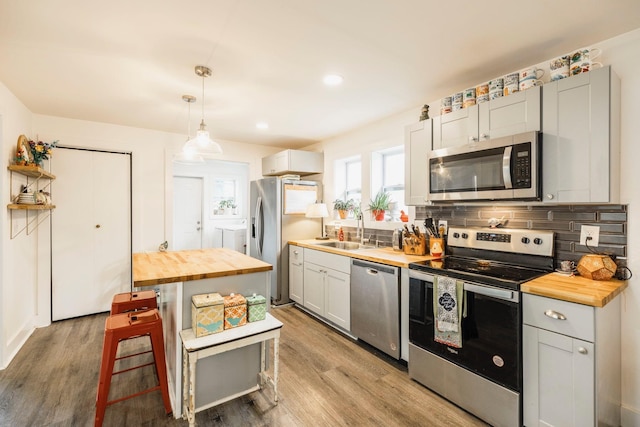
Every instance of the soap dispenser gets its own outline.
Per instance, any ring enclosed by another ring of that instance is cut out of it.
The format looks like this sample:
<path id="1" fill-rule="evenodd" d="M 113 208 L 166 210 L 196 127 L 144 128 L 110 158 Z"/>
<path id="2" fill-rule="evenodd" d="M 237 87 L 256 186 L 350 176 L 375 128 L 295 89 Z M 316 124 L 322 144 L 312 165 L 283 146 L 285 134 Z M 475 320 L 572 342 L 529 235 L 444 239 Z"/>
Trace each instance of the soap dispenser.
<path id="1" fill-rule="evenodd" d="M 340 241 L 344 241 L 344 233 L 342 227 L 340 227 L 338 234 L 338 240 Z"/>

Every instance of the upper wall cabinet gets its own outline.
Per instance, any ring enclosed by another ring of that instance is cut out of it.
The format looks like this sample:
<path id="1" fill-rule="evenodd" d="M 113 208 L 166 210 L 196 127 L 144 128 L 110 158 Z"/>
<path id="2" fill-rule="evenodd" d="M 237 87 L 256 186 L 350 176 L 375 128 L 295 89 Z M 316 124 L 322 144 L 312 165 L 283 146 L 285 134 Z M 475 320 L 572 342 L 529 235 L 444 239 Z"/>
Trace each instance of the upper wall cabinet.
<path id="1" fill-rule="evenodd" d="M 533 87 L 525 91 L 516 92 L 508 96 L 499 98 L 467 108 L 459 110 L 440 116 L 436 116 L 433 120 L 433 149 L 452 147 L 475 143 L 490 139 L 531 131 L 539 131 L 541 127 L 541 87 Z"/>
<path id="2" fill-rule="evenodd" d="M 543 198 L 546 203 L 619 203 L 620 125 L 620 79 L 612 72 L 610 67 L 605 67 L 543 85 Z"/>
<path id="3" fill-rule="evenodd" d="M 262 176 L 279 176 L 287 174 L 306 175 L 323 173 L 323 166 L 324 160 L 323 153 L 300 150 L 287 150 L 262 158 Z"/>
<path id="4" fill-rule="evenodd" d="M 427 176 L 428 170 L 427 157 L 432 145 L 432 137 L 433 119 L 428 119 L 405 127 L 405 205 L 412 206 L 427 205 Z"/>

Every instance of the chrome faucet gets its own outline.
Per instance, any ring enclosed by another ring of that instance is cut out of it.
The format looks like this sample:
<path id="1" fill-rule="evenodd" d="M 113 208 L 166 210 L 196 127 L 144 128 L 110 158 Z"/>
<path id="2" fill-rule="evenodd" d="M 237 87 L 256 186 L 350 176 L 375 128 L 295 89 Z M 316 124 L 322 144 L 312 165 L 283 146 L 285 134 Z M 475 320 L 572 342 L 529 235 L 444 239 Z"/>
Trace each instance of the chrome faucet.
<path id="1" fill-rule="evenodd" d="M 356 218 L 357 220 L 357 227 L 356 238 L 360 238 L 360 245 L 364 244 L 364 221 L 361 209 L 358 209 L 358 214 Z"/>

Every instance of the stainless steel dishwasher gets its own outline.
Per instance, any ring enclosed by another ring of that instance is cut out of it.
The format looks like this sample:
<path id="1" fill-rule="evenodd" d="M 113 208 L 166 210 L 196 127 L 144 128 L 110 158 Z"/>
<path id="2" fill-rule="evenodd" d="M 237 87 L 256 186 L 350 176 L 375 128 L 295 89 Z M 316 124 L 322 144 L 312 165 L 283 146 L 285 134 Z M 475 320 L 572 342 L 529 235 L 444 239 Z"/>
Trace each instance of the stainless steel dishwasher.
<path id="1" fill-rule="evenodd" d="M 396 267 L 352 259 L 351 264 L 351 290 L 350 294 L 351 318 L 351 333 L 363 341 L 375 347 L 398 360 L 400 356 L 399 281 L 399 269 Z"/>

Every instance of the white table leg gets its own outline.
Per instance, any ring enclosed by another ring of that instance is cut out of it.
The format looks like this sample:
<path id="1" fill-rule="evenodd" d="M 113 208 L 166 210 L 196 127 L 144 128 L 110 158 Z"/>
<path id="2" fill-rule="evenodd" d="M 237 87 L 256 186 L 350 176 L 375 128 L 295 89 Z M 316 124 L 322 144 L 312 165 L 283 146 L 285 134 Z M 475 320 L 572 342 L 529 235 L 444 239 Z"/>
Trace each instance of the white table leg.
<path id="1" fill-rule="evenodd" d="M 196 372 L 197 352 L 193 352 L 188 354 L 189 364 L 189 380 L 188 403 L 187 417 L 190 427 L 195 427 L 195 398 L 196 376 Z"/>
<path id="2" fill-rule="evenodd" d="M 260 373 L 260 385 L 263 389 L 265 384 L 266 366 L 266 350 L 267 344 L 264 340 L 260 344 L 261 348 L 261 352 Z"/>
<path id="3" fill-rule="evenodd" d="M 185 347 L 183 345 L 182 372 L 182 381 L 183 385 L 182 400 L 182 418 L 185 419 L 187 418 L 188 392 L 189 373 L 188 368 L 188 354 Z"/>
<path id="4" fill-rule="evenodd" d="M 274 339 L 274 376 L 273 380 L 274 384 L 274 400 L 277 405 L 278 401 L 278 376 L 279 354 L 279 338 L 277 335 Z"/>

